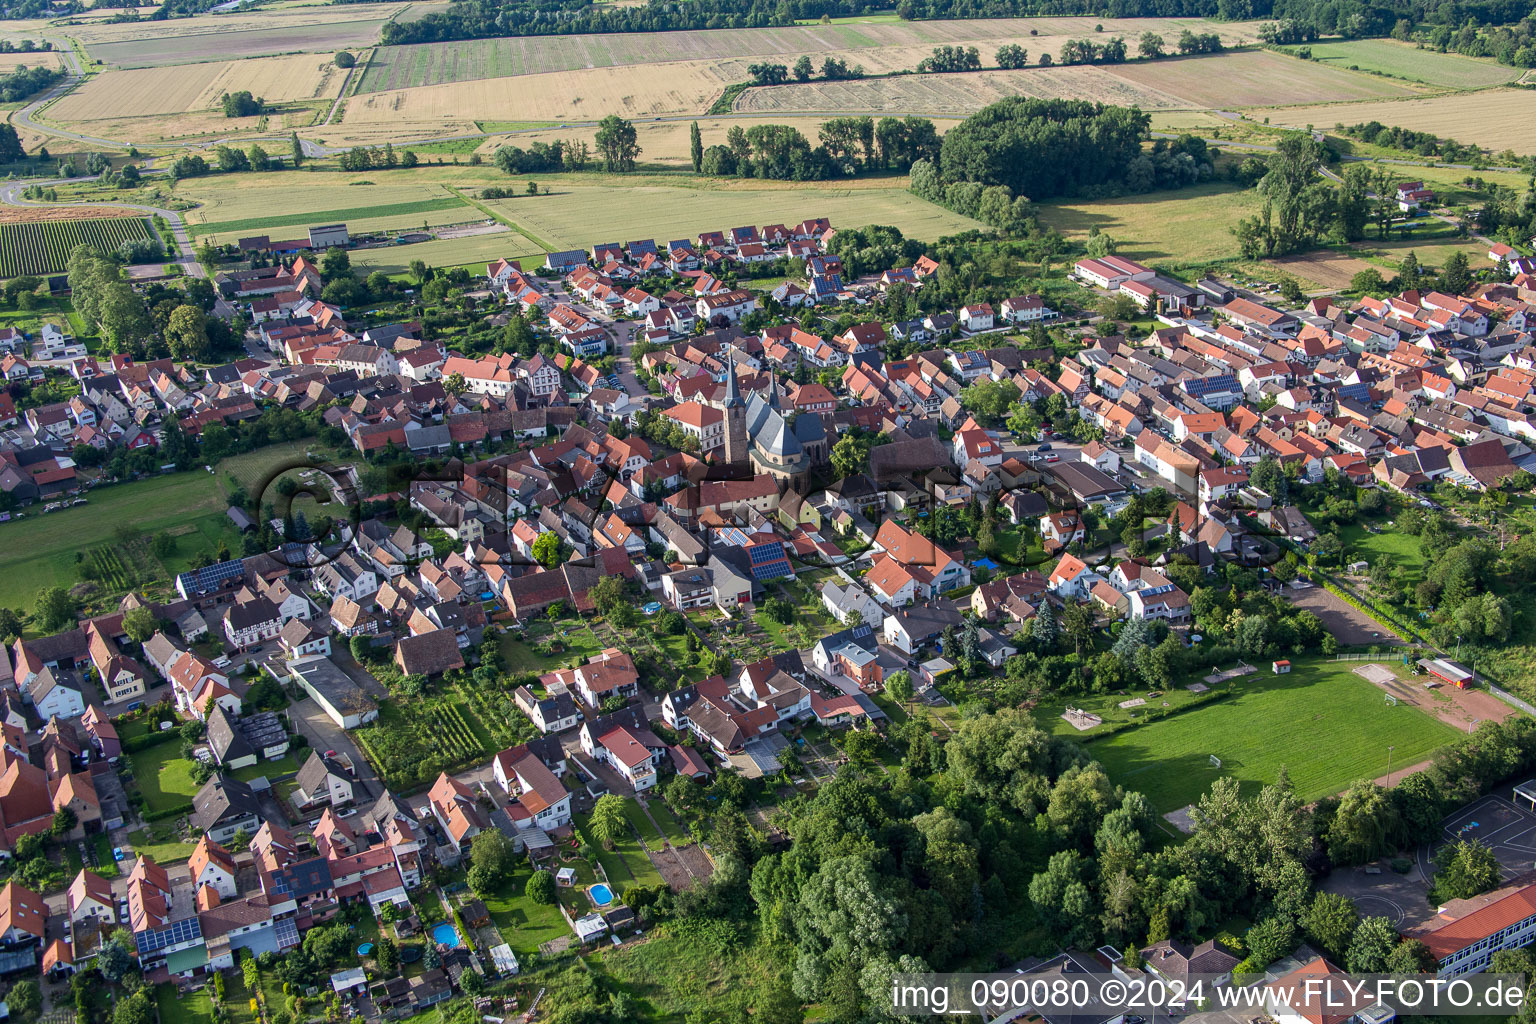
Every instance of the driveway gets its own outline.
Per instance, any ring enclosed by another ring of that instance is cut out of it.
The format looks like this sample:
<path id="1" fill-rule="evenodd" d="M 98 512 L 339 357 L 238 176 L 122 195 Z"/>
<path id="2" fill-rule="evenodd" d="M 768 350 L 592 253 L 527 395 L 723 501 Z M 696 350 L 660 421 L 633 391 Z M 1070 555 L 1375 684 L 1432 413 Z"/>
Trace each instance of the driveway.
<path id="1" fill-rule="evenodd" d="M 354 767 L 355 803 L 368 806 L 384 792 L 384 787 L 375 770 L 346 731 L 339 728 L 313 700 L 307 697 L 290 706 L 290 718 L 297 733 L 304 736 L 312 749 L 320 751 L 334 750 L 349 757 Z"/>

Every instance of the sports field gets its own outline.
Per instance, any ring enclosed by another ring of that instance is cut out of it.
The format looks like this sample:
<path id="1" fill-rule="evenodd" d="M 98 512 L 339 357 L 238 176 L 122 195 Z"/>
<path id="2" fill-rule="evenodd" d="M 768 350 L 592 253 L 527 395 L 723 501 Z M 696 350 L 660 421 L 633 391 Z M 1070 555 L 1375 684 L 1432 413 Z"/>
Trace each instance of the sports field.
<path id="1" fill-rule="evenodd" d="M 486 203 L 537 239 L 556 249 L 582 248 L 609 237 L 671 239 L 738 224 L 796 223 L 809 218 L 828 217 L 834 225 L 851 226 L 879 224 L 896 226 L 910 237 L 929 240 L 979 227 L 978 223 L 912 196 L 904 187 L 848 189 L 824 182 L 796 189 L 736 187 L 701 189 L 646 185 L 627 187 L 589 186 L 574 178 L 554 184 L 550 195 Z"/>
<path id="2" fill-rule="evenodd" d="M 976 44 L 989 62 L 997 46 L 1013 41 L 1035 52 L 1058 52 L 1064 39 L 1098 34 L 1136 37 L 1149 30 L 1172 40 L 1186 28 L 1199 32 L 1217 32 L 1230 45 L 1254 39 L 1258 23 L 1214 23 L 1196 19 L 1106 19 L 1060 18 L 923 21 L 842 22 L 826 25 L 691 32 L 626 33 L 481 39 L 378 48 L 358 90 L 374 92 L 499 77 L 654 63 L 770 57 L 789 64 L 800 54 L 812 54 L 818 62 L 833 53 L 873 71 L 909 68 L 936 44 Z"/>
<path id="3" fill-rule="evenodd" d="M 1255 189 L 1244 190 L 1229 182 L 1212 182 L 1182 190 L 1110 199 L 1043 203 L 1037 207 L 1041 220 L 1076 241 L 1084 240 L 1095 226 L 1117 242 L 1117 253 L 1139 261 L 1180 261 L 1197 262 L 1238 256 L 1238 247 L 1230 229 L 1242 218 L 1258 211 L 1261 201 Z"/>
<path id="4" fill-rule="evenodd" d="M 1363 39 L 1348 41 L 1332 41 L 1309 44 L 1314 60 L 1334 66 L 1379 72 L 1431 85 L 1455 89 L 1473 89 L 1507 83 L 1521 76 L 1523 70 L 1487 60 L 1417 48 L 1414 44 L 1388 39 Z"/>
<path id="5" fill-rule="evenodd" d="M 1252 112 L 1254 116 L 1270 116 L 1275 123 L 1289 126 L 1355 124 L 1373 120 L 1451 138 L 1465 144 L 1475 144 L 1497 152 L 1510 148 L 1521 154 L 1536 154 L 1536 98 L 1530 90 L 1496 89 L 1470 93 L 1451 94 L 1428 98 L 1313 106 L 1300 106 Z"/>
<path id="6" fill-rule="evenodd" d="M 1352 673 L 1358 663 L 1296 658 L 1291 674 L 1276 676 L 1264 670 L 1237 680 L 1238 696 L 1088 743 L 1088 754 L 1102 764 L 1115 782 L 1144 792 L 1160 814 L 1194 803 L 1219 773 L 1236 777 L 1247 792 L 1273 781 L 1284 766 L 1301 800 L 1310 801 L 1341 791 L 1360 778 L 1373 779 L 1387 774 L 1387 745 L 1393 746 L 1392 765 L 1399 768 L 1425 760 L 1433 751 L 1457 738 L 1460 733 L 1408 704 L 1386 705 L 1383 690 Z M 1209 762 L 1213 754 L 1223 761 L 1219 770 Z"/>
<path id="7" fill-rule="evenodd" d="M 57 121 L 74 122 L 116 117 L 128 112 L 137 115 L 173 114 L 219 107 L 222 94 L 245 90 L 272 103 L 333 97 L 339 90 L 345 73 L 335 67 L 330 55 L 295 55 L 107 72 L 90 79 L 51 106 L 48 117 Z"/>

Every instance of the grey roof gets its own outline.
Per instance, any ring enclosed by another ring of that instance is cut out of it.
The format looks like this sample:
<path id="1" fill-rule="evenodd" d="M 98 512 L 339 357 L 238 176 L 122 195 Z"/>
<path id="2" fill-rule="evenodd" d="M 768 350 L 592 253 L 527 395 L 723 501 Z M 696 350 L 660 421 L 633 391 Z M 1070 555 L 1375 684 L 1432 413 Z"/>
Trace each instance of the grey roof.
<path id="1" fill-rule="evenodd" d="M 259 803 L 250 786 L 221 772 L 209 779 L 194 797 L 192 813 L 189 820 L 194 827 L 207 831 L 224 823 L 259 816 Z"/>
<path id="2" fill-rule="evenodd" d="M 308 795 L 313 795 L 327 784 L 328 777 L 333 775 L 346 778 L 346 771 L 340 764 L 317 751 L 312 750 L 309 757 L 299 771 L 295 780 L 301 790 Z"/>
<path id="3" fill-rule="evenodd" d="M 216 761 L 220 764 L 254 755 L 254 750 L 232 721 L 222 706 L 215 702 L 208 717 L 206 738 Z"/>

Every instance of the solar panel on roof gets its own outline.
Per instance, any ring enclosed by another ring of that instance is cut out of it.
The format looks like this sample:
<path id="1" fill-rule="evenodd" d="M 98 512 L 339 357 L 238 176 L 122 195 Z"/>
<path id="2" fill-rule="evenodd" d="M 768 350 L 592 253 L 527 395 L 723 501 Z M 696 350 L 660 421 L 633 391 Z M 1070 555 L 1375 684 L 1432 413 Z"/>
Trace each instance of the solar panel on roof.
<path id="1" fill-rule="evenodd" d="M 227 581 L 245 576 L 245 568 L 242 560 L 231 560 L 180 574 L 177 578 L 178 587 L 186 590 L 202 592 L 216 589 Z"/>
<path id="2" fill-rule="evenodd" d="M 296 921 L 290 917 L 278 918 L 274 923 L 274 931 L 279 949 L 286 949 L 298 946 L 300 941 Z"/>

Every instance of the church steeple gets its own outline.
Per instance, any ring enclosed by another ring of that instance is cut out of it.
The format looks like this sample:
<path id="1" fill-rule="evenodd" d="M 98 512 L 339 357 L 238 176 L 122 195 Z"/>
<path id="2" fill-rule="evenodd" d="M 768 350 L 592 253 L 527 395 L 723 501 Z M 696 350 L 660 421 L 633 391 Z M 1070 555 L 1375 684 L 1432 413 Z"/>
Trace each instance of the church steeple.
<path id="1" fill-rule="evenodd" d="M 742 396 L 735 369 L 735 362 L 727 352 L 726 358 L 727 364 L 727 392 L 725 404 L 727 409 L 739 406 L 745 407 L 745 402 Z"/>
<path id="2" fill-rule="evenodd" d="M 735 364 L 727 349 L 727 392 L 724 411 L 724 459 L 730 467 L 746 467 L 750 461 L 748 450 L 749 441 L 746 423 L 747 403 L 743 398 L 735 370 Z"/>

